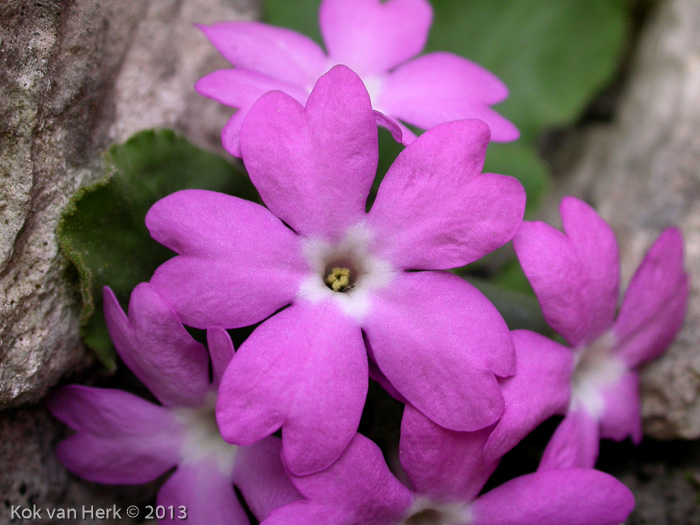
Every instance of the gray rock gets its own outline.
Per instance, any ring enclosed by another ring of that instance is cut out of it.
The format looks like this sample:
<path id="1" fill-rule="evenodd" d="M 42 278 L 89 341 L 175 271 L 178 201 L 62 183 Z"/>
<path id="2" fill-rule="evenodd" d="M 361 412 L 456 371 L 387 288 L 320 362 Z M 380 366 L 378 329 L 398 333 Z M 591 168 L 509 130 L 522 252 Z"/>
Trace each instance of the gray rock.
<path id="1" fill-rule="evenodd" d="M 6 410 L 39 400 L 63 375 L 89 365 L 93 357 L 81 347 L 78 332 L 79 294 L 66 278 L 68 264 L 57 248 L 55 231 L 62 208 L 78 188 L 102 176 L 101 152 L 139 130 L 159 126 L 173 127 L 201 146 L 221 151 L 219 134 L 229 112 L 218 105 L 197 95 L 192 88 L 196 79 L 226 63 L 192 24 L 256 16 L 255 0 L 163 0 L 106 2 L 95 0 L 3 0 L 0 4 L 0 258 L 0 411 L 0 471 L 0 523 L 12 523 L 12 505 L 36 505 L 42 508 L 80 508 L 83 504 L 107 507 L 115 503 L 139 503 L 154 493 L 150 488 L 130 492 L 82 482 L 68 475 L 52 455 L 61 427 L 41 408 Z M 102 520 L 78 519 L 59 523 L 109 523 Z M 21 523 L 52 523 L 45 514 L 41 521 L 28 520 Z"/>
<path id="2" fill-rule="evenodd" d="M 4 22 L 0 39 L 0 212 L 0 409 L 36 401 L 67 371 L 87 363 L 91 358 L 80 346 L 77 325 L 80 298 L 65 278 L 67 265 L 57 248 L 55 230 L 61 210 L 75 190 L 101 176 L 101 152 L 113 142 L 123 141 L 138 130 L 159 126 L 173 127 L 201 146 L 220 150 L 219 134 L 228 114 L 219 105 L 196 94 L 192 87 L 198 77 L 226 64 L 193 24 L 255 16 L 253 0 L 155 0 L 148 2 L 49 1 L 30 3 L 20 0 L 11 0 L 0 3 L 0 19 Z"/>
<path id="3" fill-rule="evenodd" d="M 694 0 L 669 0 L 659 3 L 640 38 L 640 44 L 614 123 L 588 132 L 579 150 L 581 156 L 551 201 L 557 203 L 564 193 L 583 197 L 593 203 L 616 231 L 621 251 L 623 282 L 627 283 L 649 247 L 666 226 L 678 225 L 683 231 L 686 242 L 686 267 L 691 276 L 691 298 L 684 328 L 666 354 L 659 360 L 646 366 L 642 374 L 643 412 L 646 433 L 660 439 L 700 438 L 700 262 L 700 103 L 700 3 Z"/>
<path id="4" fill-rule="evenodd" d="M 601 456 L 598 467 L 614 475 L 633 491 L 636 501 L 635 509 L 627 521 L 627 525 L 691 525 L 700 523 L 700 507 L 698 498 L 700 497 L 700 442 L 657 442 L 648 439 L 638 448 L 626 443 L 603 442 L 601 449 Z"/>

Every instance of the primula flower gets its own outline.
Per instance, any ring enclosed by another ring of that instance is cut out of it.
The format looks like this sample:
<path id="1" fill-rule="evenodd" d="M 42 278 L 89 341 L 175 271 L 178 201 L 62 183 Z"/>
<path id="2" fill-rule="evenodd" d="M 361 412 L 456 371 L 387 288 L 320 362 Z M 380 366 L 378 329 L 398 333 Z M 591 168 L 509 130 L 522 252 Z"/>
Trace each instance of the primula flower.
<path id="1" fill-rule="evenodd" d="M 289 30 L 254 22 L 229 22 L 200 27 L 215 47 L 236 68 L 216 71 L 199 80 L 195 88 L 202 95 L 238 109 L 222 132 L 223 145 L 233 155 L 240 156 L 239 132 L 248 110 L 261 95 L 272 90 L 282 90 L 304 104 L 318 78 L 336 64 L 346 65 L 361 77 L 369 92 L 378 123 L 390 129 L 396 140 L 409 144 L 416 137 L 402 122 L 426 129 L 447 121 L 469 118 L 480 118 L 490 126 L 493 141 L 517 140 L 518 130 L 489 106 L 506 99 L 508 92 L 503 83 L 491 73 L 474 63 L 450 53 L 438 52 L 414 58 L 425 46 L 432 18 L 432 8 L 426 0 L 324 0 L 320 6 L 319 21 L 328 53 L 308 37 Z"/>
<path id="2" fill-rule="evenodd" d="M 501 382 L 507 407 L 487 447 L 487 453 L 495 455 L 521 438 L 542 421 L 553 414 L 567 414 L 546 449 L 540 468 L 592 467 L 597 459 L 600 437 L 619 441 L 629 436 L 637 444 L 642 438 L 639 391 L 638 366 L 659 356 L 671 342 L 682 325 L 688 298 L 688 279 L 683 267 L 683 242 L 680 230 L 668 228 L 651 247 L 632 279 L 616 318 L 616 310 L 619 292 L 619 261 L 617 244 L 612 229 L 589 205 L 573 197 L 565 197 L 560 208 L 564 233 L 541 222 L 524 222 L 513 240 L 515 250 L 540 303 L 548 323 L 570 344 L 573 351 L 540 335 L 525 331 L 515 332 L 514 337 L 518 359 L 518 374 Z"/>
<path id="3" fill-rule="evenodd" d="M 104 297 L 106 321 L 117 351 L 126 364 L 163 405 L 156 405 L 127 392 L 73 385 L 58 389 L 48 398 L 48 406 L 52 414 L 78 432 L 58 445 L 57 457 L 71 472 L 91 481 L 113 484 L 139 484 L 151 481 L 177 467 L 158 493 L 157 504 L 174 510 L 166 521 L 177 523 L 185 517 L 197 523 L 220 524 L 248 524 L 249 520 L 237 499 L 233 486 L 239 487 L 251 511 L 262 520 L 276 507 L 298 499 L 299 495 L 290 483 L 280 460 L 281 444 L 278 439 L 271 437 L 250 447 L 237 447 L 224 442 L 220 435 L 214 415 L 216 392 L 222 373 L 233 355 L 233 346 L 225 330 L 216 327 L 207 331 L 214 381 L 209 380 L 209 358 L 205 347 L 191 338 L 173 311 L 151 285 L 144 283 L 134 288 L 129 307 L 129 318 L 124 314 L 110 289 L 105 288 Z"/>
<path id="4" fill-rule="evenodd" d="M 522 219 L 525 197 L 521 184 L 514 178 L 481 172 L 489 135 L 488 126 L 476 120 L 445 123 L 425 133 L 401 153 L 386 175 L 370 212 L 364 210 L 377 167 L 377 129 L 369 98 L 361 80 L 345 66 L 337 66 L 318 81 L 305 107 L 281 91 L 267 94 L 251 109 L 241 134 L 242 155 L 251 178 L 268 208 L 224 194 L 195 190 L 178 192 L 155 203 L 145 219 L 153 238 L 180 254 L 157 269 L 151 281 L 175 308 L 185 324 L 200 327 L 216 325 L 231 328 L 254 324 L 289 306 L 262 323 L 242 345 L 223 379 L 216 413 L 225 440 L 241 445 L 251 444 L 283 426 L 283 453 L 287 466 L 298 475 L 321 470 L 337 459 L 357 430 L 368 386 L 368 362 L 365 340 L 378 367 L 402 395 L 437 423 L 456 430 L 474 430 L 493 424 L 503 412 L 503 400 L 495 377 L 514 374 L 513 343 L 504 321 L 490 302 L 470 284 L 450 273 L 408 270 L 447 269 L 472 262 L 509 241 Z"/>
<path id="5" fill-rule="evenodd" d="M 262 525 L 298 525 L 314 523 L 332 523 L 336 525 L 408 525 L 431 524 L 454 525 L 518 525 L 527 524 L 550 525 L 616 525 L 625 521 L 634 506 L 634 497 L 626 486 L 607 474 L 590 469 L 549 470 L 518 477 L 482 495 L 478 495 L 496 465 L 484 459 L 483 447 L 490 428 L 472 433 L 462 433 L 445 430 L 430 421 L 407 404 L 401 428 L 400 458 L 413 490 L 406 487 L 390 472 L 378 446 L 358 433 L 339 460 L 327 470 L 305 477 L 291 476 L 292 481 L 305 499 L 287 505 L 272 512 Z"/>

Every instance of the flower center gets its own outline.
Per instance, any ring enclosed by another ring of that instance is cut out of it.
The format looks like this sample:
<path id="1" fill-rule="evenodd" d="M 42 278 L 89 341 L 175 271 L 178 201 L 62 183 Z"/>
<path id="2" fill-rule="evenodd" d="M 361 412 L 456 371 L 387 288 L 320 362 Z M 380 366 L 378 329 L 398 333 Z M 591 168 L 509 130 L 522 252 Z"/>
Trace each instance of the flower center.
<path id="1" fill-rule="evenodd" d="M 205 402 L 201 407 L 193 408 L 180 408 L 174 409 L 176 415 L 185 428 L 185 434 L 180 453 L 183 462 L 198 462 L 206 460 L 211 460 L 217 464 L 226 475 L 231 473 L 237 452 L 237 447 L 224 441 L 221 436 L 215 416 L 216 392 L 210 392 Z"/>
<path id="2" fill-rule="evenodd" d="M 461 502 L 435 502 L 423 497 L 419 497 L 415 501 L 401 525 L 467 525 L 472 522 L 472 516 L 467 503 Z"/>
<path id="3" fill-rule="evenodd" d="M 334 266 L 328 271 L 326 273 L 324 280 L 328 287 L 335 292 L 346 292 L 351 290 L 355 284 L 355 276 L 350 268 Z"/>
<path id="4" fill-rule="evenodd" d="M 371 254 L 372 232 L 365 224 L 361 223 L 347 229 L 344 237 L 333 244 L 321 239 L 307 239 L 304 246 L 304 255 L 309 264 L 309 274 L 302 282 L 299 291 L 299 297 L 315 303 L 331 299 L 348 315 L 360 322 L 369 310 L 371 293 L 387 285 L 394 279 L 397 272 L 386 262 Z"/>
<path id="5" fill-rule="evenodd" d="M 602 395 L 603 390 L 619 381 L 626 371 L 624 363 L 614 355 L 615 341 L 612 333 L 606 333 L 590 344 L 579 349 L 575 356 L 576 362 L 572 378 L 572 404 L 582 404 L 592 416 L 597 417 L 603 414 L 604 402 Z"/>

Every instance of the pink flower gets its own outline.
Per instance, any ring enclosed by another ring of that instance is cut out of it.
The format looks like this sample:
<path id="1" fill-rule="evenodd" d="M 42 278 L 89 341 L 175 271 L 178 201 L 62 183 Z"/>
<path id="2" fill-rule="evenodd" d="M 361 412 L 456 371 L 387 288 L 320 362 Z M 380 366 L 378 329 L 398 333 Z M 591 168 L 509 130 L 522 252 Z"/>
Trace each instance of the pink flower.
<path id="1" fill-rule="evenodd" d="M 242 159 L 267 208 L 227 195 L 197 190 L 180 191 L 156 203 L 145 218 L 153 238 L 180 254 L 157 269 L 151 281 L 174 307 L 185 324 L 197 327 L 220 326 L 231 329 L 264 321 L 239 349 L 222 382 L 216 414 L 225 440 L 240 445 L 249 445 L 283 427 L 283 453 L 287 466 L 298 475 L 323 470 L 339 457 L 357 430 L 368 386 L 367 344 L 372 358 L 396 389 L 435 422 L 456 430 L 474 430 L 493 424 L 503 412 L 503 401 L 496 378 L 515 373 L 512 340 L 501 315 L 480 292 L 460 278 L 440 270 L 468 264 L 509 241 L 521 221 L 526 197 L 521 184 L 511 177 L 481 173 L 490 130 L 479 120 L 450 122 L 429 130 L 403 151 L 385 177 L 371 211 L 364 210 L 377 165 L 377 130 L 370 100 L 360 79 L 351 70 L 339 65 L 319 80 L 305 107 L 282 92 L 268 93 L 252 108 L 241 133 Z"/>
<path id="2" fill-rule="evenodd" d="M 519 525 L 523 524 L 556 525 L 564 524 L 615 525 L 624 522 L 634 506 L 634 497 L 624 485 L 607 474 L 590 469 L 549 470 L 518 477 L 484 494 L 478 495 L 495 467 L 496 462 L 488 462 L 483 456 L 483 447 L 490 429 L 473 432 L 453 432 L 435 425 L 410 406 L 406 405 L 401 430 L 400 459 L 413 491 L 406 487 L 390 472 L 378 447 L 362 435 L 357 434 L 339 460 L 327 470 L 306 477 L 290 476 L 295 486 L 305 498 L 274 510 L 262 525 L 290 525 L 314 523 L 332 523 L 338 525 L 400 525 L 436 523 L 451 525 Z"/>
<path id="3" fill-rule="evenodd" d="M 513 125 L 489 107 L 507 98 L 507 89 L 499 79 L 478 65 L 456 55 L 440 52 L 413 58 L 424 48 L 432 18 L 432 8 L 426 0 L 323 0 L 318 17 L 328 54 L 308 37 L 289 30 L 252 22 L 232 22 L 200 27 L 215 47 L 236 68 L 212 72 L 197 82 L 196 89 L 202 95 L 238 109 L 222 132 L 223 145 L 233 155 L 240 156 L 240 130 L 248 110 L 261 95 L 272 90 L 282 90 L 304 105 L 318 78 L 336 64 L 346 65 L 361 77 L 370 95 L 378 123 L 390 129 L 396 140 L 409 144 L 416 137 L 402 122 L 426 129 L 448 121 L 470 118 L 480 118 L 490 126 L 493 141 L 513 141 L 520 135 Z"/>
<path id="4" fill-rule="evenodd" d="M 683 242 L 680 230 L 668 228 L 652 246 L 633 277 L 617 317 L 616 312 L 619 290 L 619 259 L 614 232 L 590 206 L 572 197 L 565 197 L 560 208 L 564 233 L 541 222 L 524 222 L 513 241 L 516 252 L 538 298 L 547 321 L 571 346 L 573 351 L 540 335 L 525 331 L 514 332 L 519 373 L 501 381 L 507 407 L 487 446 L 487 453 L 496 456 L 521 438 L 542 421 L 553 414 L 567 414 L 544 453 L 541 468 L 593 467 L 597 458 L 600 437 L 619 441 L 629 436 L 637 444 L 642 436 L 637 367 L 659 356 L 671 342 L 682 325 L 688 298 L 688 278 L 683 269 Z M 539 387 L 535 390 L 531 387 L 535 380 Z"/>
<path id="5" fill-rule="evenodd" d="M 127 365 L 161 402 L 162 406 L 151 403 L 127 392 L 73 385 L 58 389 L 48 399 L 48 407 L 54 415 L 78 432 L 58 445 L 57 454 L 61 462 L 72 472 L 88 480 L 112 484 L 139 484 L 152 481 L 173 468 L 178 467 L 159 491 L 157 504 L 174 509 L 173 524 L 185 517 L 198 523 L 219 524 L 249 524 L 248 519 L 234 492 L 234 484 L 241 490 L 249 507 L 258 518 L 263 519 L 276 507 L 298 499 L 299 495 L 290 483 L 280 460 L 281 442 L 271 437 L 251 447 L 236 447 L 223 441 L 219 433 L 214 414 L 217 387 L 224 369 L 233 355 L 233 347 L 226 331 L 216 327 L 207 331 L 214 379 L 209 381 L 209 358 L 205 347 L 191 338 L 172 310 L 151 285 L 144 283 L 134 288 L 129 307 L 129 319 L 122 311 L 111 290 L 105 288 L 104 295 L 106 320 L 117 351 Z"/>

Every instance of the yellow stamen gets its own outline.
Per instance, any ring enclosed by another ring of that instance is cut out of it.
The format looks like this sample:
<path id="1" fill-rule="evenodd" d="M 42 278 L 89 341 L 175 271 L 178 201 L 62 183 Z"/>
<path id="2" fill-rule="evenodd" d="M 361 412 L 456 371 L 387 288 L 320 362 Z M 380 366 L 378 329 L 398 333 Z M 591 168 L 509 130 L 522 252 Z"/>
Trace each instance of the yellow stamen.
<path id="1" fill-rule="evenodd" d="M 342 292 L 346 290 L 350 285 L 350 269 L 338 267 L 334 267 L 328 275 L 326 276 L 325 281 L 333 291 Z"/>

